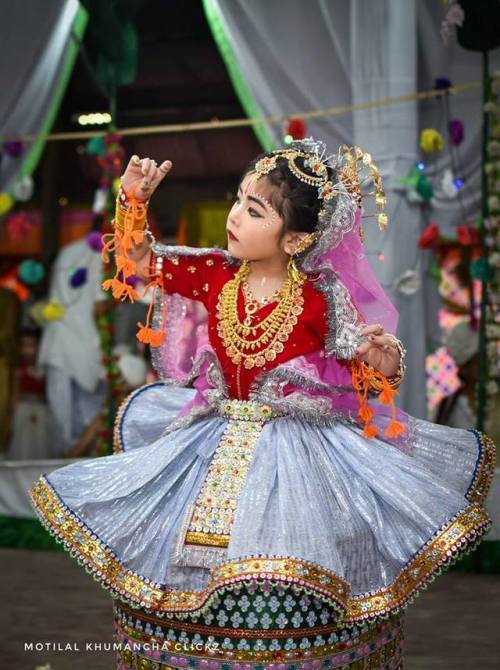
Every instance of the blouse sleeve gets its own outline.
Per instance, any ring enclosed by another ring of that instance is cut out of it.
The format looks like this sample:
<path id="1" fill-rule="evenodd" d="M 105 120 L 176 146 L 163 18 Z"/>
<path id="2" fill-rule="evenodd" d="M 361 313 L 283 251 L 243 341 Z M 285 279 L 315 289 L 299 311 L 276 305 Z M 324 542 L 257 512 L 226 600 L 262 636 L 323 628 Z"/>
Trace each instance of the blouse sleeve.
<path id="1" fill-rule="evenodd" d="M 177 293 L 188 298 L 206 303 L 208 294 L 215 275 L 226 263 L 224 255 L 220 252 L 205 250 L 200 254 L 200 249 L 196 248 L 173 246 L 164 246 L 160 254 L 153 250 L 151 262 L 154 270 L 162 276 L 164 290 L 168 293 Z"/>

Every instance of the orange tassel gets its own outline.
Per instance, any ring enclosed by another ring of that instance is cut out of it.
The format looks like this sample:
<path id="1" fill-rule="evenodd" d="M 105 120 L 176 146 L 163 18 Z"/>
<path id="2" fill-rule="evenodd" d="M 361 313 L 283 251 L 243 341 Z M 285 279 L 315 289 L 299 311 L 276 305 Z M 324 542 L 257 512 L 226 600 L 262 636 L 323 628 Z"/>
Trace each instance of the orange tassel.
<path id="1" fill-rule="evenodd" d="M 394 397 L 398 395 L 397 391 L 390 386 L 386 376 L 379 371 L 374 369 L 363 361 L 352 360 L 351 363 L 351 372 L 353 387 L 355 391 L 359 405 L 358 416 L 364 426 L 363 435 L 370 439 L 378 434 L 378 430 L 376 426 L 369 422 L 375 417 L 375 411 L 368 403 L 368 393 L 371 387 L 380 388 L 379 399 L 381 403 L 391 406 L 391 422 L 383 433 L 389 437 L 396 437 L 404 433 L 405 429 L 404 425 L 400 422 L 396 421 L 396 409 Z"/>
<path id="2" fill-rule="evenodd" d="M 101 255 L 104 262 L 108 264 L 110 252 L 115 254 L 116 272 L 113 278 L 105 280 L 102 285 L 104 290 L 111 290 L 114 299 L 135 301 L 139 299 L 139 294 L 132 286 L 127 283 L 127 279 L 136 273 L 137 263 L 128 256 L 131 249 L 142 242 L 145 238 L 146 220 L 146 209 L 133 194 L 127 195 L 130 205 L 125 213 L 117 208 L 114 221 L 114 233 L 103 236 L 103 248 Z M 162 315 L 162 325 L 159 331 L 153 330 L 150 326 L 153 308 L 153 300 L 149 308 L 145 324 L 138 323 L 139 330 L 136 336 L 139 341 L 156 347 L 161 345 L 165 336 L 163 327 L 164 315 Z M 151 280 L 145 288 L 145 293 L 151 288 L 158 287 L 163 291 L 163 278 L 154 273 L 150 276 Z"/>
<path id="3" fill-rule="evenodd" d="M 142 324 L 143 323 L 138 322 L 139 330 L 136 335 L 137 339 L 142 342 L 146 344 L 157 347 L 161 345 L 164 340 L 165 334 L 163 330 L 155 331 L 151 328 Z"/>
<path id="4" fill-rule="evenodd" d="M 378 435 L 378 430 L 374 424 L 366 424 L 363 431 L 362 435 L 370 439 Z"/>

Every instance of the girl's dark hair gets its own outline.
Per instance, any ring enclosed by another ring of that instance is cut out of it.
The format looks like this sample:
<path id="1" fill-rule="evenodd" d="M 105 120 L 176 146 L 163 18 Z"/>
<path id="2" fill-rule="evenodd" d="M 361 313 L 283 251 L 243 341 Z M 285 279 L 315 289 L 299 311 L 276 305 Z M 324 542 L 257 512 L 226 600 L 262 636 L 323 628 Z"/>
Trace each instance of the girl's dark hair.
<path id="1" fill-rule="evenodd" d="M 282 235 L 289 231 L 310 233 L 315 231 L 318 221 L 318 216 L 322 202 L 319 198 L 317 186 L 307 184 L 297 178 L 288 167 L 288 160 L 283 157 L 279 157 L 275 168 L 266 175 L 262 177 L 270 187 L 269 192 L 265 194 L 274 208 L 283 219 L 284 223 Z M 259 155 L 250 162 L 245 171 L 243 177 L 255 170 L 255 166 L 260 159 L 273 156 L 274 154 L 267 152 Z M 304 164 L 304 158 L 298 158 L 294 160 L 298 167 L 307 174 L 315 176 Z M 333 171 L 328 167 L 328 177 L 332 179 Z"/>

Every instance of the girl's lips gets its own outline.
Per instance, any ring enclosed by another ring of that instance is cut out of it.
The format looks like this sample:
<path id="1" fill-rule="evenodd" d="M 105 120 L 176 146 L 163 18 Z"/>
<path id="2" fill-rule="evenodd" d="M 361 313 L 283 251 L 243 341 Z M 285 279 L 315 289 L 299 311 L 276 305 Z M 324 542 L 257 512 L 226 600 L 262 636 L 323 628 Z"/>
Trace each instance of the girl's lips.
<path id="1" fill-rule="evenodd" d="M 237 239 L 235 235 L 229 230 L 227 230 L 227 234 L 230 239 L 237 241 Z"/>

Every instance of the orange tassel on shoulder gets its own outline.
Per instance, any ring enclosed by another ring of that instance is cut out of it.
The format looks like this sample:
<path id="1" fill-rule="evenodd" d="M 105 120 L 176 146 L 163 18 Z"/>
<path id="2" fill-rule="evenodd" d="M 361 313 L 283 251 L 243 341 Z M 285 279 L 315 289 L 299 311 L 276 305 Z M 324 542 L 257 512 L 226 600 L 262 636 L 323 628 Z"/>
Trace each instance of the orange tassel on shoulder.
<path id="1" fill-rule="evenodd" d="M 378 398 L 382 404 L 391 405 L 391 421 L 388 427 L 385 429 L 384 434 L 389 437 L 396 437 L 404 433 L 405 429 L 404 425 L 400 422 L 396 420 L 396 409 L 394 397 L 398 395 L 397 391 L 390 386 L 386 376 L 363 361 L 351 360 L 351 369 L 352 381 L 359 405 L 358 416 L 364 426 L 363 435 L 369 439 L 375 437 L 378 433 L 378 428 L 370 421 L 375 417 L 375 412 L 372 407 L 368 404 L 368 393 L 371 388 L 380 390 Z"/>

